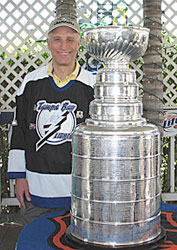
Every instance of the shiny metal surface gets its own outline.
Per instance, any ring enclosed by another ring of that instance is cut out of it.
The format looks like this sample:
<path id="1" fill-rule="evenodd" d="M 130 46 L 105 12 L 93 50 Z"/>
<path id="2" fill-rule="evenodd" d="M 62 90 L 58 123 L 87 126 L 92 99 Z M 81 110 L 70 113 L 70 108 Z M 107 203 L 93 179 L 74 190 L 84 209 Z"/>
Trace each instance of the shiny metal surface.
<path id="1" fill-rule="evenodd" d="M 98 59 L 107 63 L 107 61 L 117 60 L 120 62 L 128 62 L 133 61 L 143 55 L 147 48 L 149 34 L 149 30 L 145 28 L 132 27 L 124 26 L 105 26 L 101 27 L 89 28 L 84 32 L 85 36 L 85 45 L 89 54 Z"/>
<path id="2" fill-rule="evenodd" d="M 142 119 L 138 119 L 130 120 L 124 119 L 114 122 L 116 121 L 104 121 L 92 119 L 87 119 L 87 125 L 93 125 L 103 127 L 108 127 L 117 128 L 131 126 L 143 126 L 146 122 L 145 118 L 140 118 Z"/>
<path id="3" fill-rule="evenodd" d="M 108 120 L 110 121 L 112 120 L 117 121 L 121 119 L 131 120 L 141 118 L 142 112 L 142 103 L 137 101 L 136 102 L 130 101 L 128 103 L 122 102 L 116 103 L 110 102 L 104 103 L 96 101 L 92 101 L 90 104 L 90 109 L 89 107 L 90 113 L 90 115 L 92 119 L 104 120 Z"/>
<path id="4" fill-rule="evenodd" d="M 97 78 L 97 82 L 94 88 L 94 94 L 95 98 L 90 104 L 89 110 L 90 118 L 86 120 L 86 123 L 78 126 L 73 134 L 72 147 L 72 176 L 71 233 L 74 237 L 86 242 L 107 246 L 130 246 L 133 244 L 140 244 L 151 240 L 157 237 L 161 233 L 160 224 L 160 197 L 161 193 L 160 176 L 160 135 L 157 127 L 151 124 L 147 124 L 146 119 L 142 117 L 142 104 L 138 99 L 138 85 L 136 82 L 135 72 L 128 67 L 128 62 L 138 56 L 143 54 L 147 46 L 148 33 L 147 29 L 131 27 L 117 27 L 109 26 L 89 29 L 85 31 L 86 44 L 88 51 L 97 58 L 102 60 L 106 60 L 106 66 L 98 72 Z"/>
<path id="5" fill-rule="evenodd" d="M 118 83 L 125 84 L 136 83 L 136 79 L 135 72 L 132 70 L 128 68 L 124 68 L 124 69 L 119 68 L 120 65 L 117 63 L 112 65 L 112 61 L 111 63 L 110 61 L 109 68 L 104 68 L 100 69 L 97 75 L 97 83 L 115 83 L 116 81 L 116 86 Z M 122 64 L 121 65 L 122 67 Z"/>
<path id="6" fill-rule="evenodd" d="M 87 242 L 92 243 L 108 246 L 130 246 L 135 243 L 137 244 L 147 242 L 151 240 L 155 237 L 159 235 L 160 219 L 160 214 L 158 214 L 151 218 L 147 221 L 141 221 L 132 223 L 125 223 L 125 222 L 121 224 L 117 223 L 99 223 L 94 220 L 90 221 L 82 217 L 77 217 L 71 216 L 71 225 L 78 225 L 72 227 L 74 236 L 79 239 Z M 131 211 L 134 210 L 134 206 L 130 209 L 127 210 L 124 205 L 122 211 L 118 209 L 117 213 L 121 213 L 122 215 L 127 214 Z M 106 214 L 111 213 L 113 211 L 109 210 L 104 212 Z M 95 214 L 101 212 L 95 209 Z M 92 239 L 91 241 L 88 239 Z"/>
<path id="7" fill-rule="evenodd" d="M 73 155 L 77 155 L 81 157 L 98 158 L 105 159 L 103 158 L 118 159 L 123 159 L 128 158 L 132 159 L 136 158 L 153 157 L 160 153 L 159 139 L 160 139 L 159 133 L 156 127 L 150 124 L 146 125 L 137 127 L 128 127 L 115 129 L 107 127 L 101 127 L 84 125 L 80 125 L 75 131 L 73 143 Z"/>
<path id="8" fill-rule="evenodd" d="M 126 200 L 129 204 L 134 202 L 134 205 L 141 202 L 141 201 L 145 202 L 150 199 L 156 197 L 157 194 L 159 197 L 159 185 L 157 185 L 157 177 L 160 176 L 155 176 L 149 179 L 145 177 L 143 180 L 139 179 L 121 180 L 98 180 L 100 179 L 94 180 L 87 180 L 73 175 L 73 183 L 74 181 L 73 191 L 72 195 L 83 203 L 92 204 L 93 207 L 103 201 L 105 202 L 105 205 L 111 203 L 111 202 L 115 204 L 122 202 L 126 203 Z M 118 223 L 117 219 L 118 215 L 114 218 L 111 219 Z M 79 213 L 80 217 L 84 213 Z M 76 212 L 76 216 L 79 210 L 79 208 Z M 124 222 L 123 218 L 119 215 L 122 219 L 122 222 Z M 107 216 L 103 214 L 104 218 Z M 87 202 L 89 198 L 90 202 Z M 143 216 L 140 213 L 139 216 Z M 130 186 L 132 188 L 129 190 Z M 146 198 L 144 201 L 144 196 Z M 148 209 L 146 212 L 148 213 Z M 129 216 L 127 213 L 127 217 Z M 74 210 L 73 213 L 74 216 Z"/>
<path id="9" fill-rule="evenodd" d="M 115 101 L 119 99 L 127 99 L 132 100 L 137 98 L 138 92 L 138 85 L 134 84 L 123 84 L 114 86 L 116 85 L 114 84 L 107 84 L 99 85 L 101 84 L 96 84 L 94 94 L 95 92 L 95 99 L 97 99 L 105 102 L 108 101 Z"/>

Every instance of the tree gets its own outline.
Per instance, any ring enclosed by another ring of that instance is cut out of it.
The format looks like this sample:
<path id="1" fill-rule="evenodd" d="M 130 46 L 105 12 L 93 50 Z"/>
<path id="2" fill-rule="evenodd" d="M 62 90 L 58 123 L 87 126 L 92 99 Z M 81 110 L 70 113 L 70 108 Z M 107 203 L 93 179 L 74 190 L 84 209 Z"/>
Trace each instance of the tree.
<path id="1" fill-rule="evenodd" d="M 162 14 L 161 9 L 161 0 L 143 0 L 144 20 L 144 26 L 150 29 L 149 41 L 148 48 L 143 58 L 144 60 L 144 67 L 143 88 L 144 92 L 143 99 L 144 117 L 150 122 L 157 125 L 160 129 L 161 133 L 163 128 L 163 93 L 162 70 L 162 66 L 161 43 L 161 30 L 162 32 L 161 17 Z"/>

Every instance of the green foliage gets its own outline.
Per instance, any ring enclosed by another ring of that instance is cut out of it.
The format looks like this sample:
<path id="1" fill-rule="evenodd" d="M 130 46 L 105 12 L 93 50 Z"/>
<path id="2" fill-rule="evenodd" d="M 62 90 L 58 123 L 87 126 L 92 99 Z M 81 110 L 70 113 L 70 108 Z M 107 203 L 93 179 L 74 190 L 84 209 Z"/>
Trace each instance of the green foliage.
<path id="1" fill-rule="evenodd" d="M 164 57 L 162 57 L 163 72 L 162 74 L 163 78 L 166 78 L 168 76 L 168 72 L 170 72 L 174 71 L 175 66 L 173 65 L 176 64 L 177 66 L 177 44 L 174 43 L 176 38 L 177 38 L 176 36 L 168 36 L 166 32 L 164 30 L 162 33 L 162 37 L 166 40 L 164 41 L 166 42 L 162 43 L 162 50 L 164 51 L 165 55 Z M 177 85 L 175 80 L 174 78 L 175 76 L 177 81 L 177 70 L 175 70 L 175 71 L 173 74 L 174 77 L 172 78 L 170 77 L 167 82 L 168 82 L 169 85 L 174 86 L 175 86 L 174 89 L 175 90 L 177 91 Z M 167 56 L 173 60 L 174 64 L 173 63 L 169 64 L 167 58 L 166 60 L 166 55 Z M 168 98 L 172 98 L 174 94 L 173 93 L 172 91 L 169 91 L 167 95 L 170 97 Z M 163 89 L 164 93 L 167 89 L 167 88 L 164 84 Z M 177 104 L 177 98 L 176 100 L 176 106 Z"/>
<path id="2" fill-rule="evenodd" d="M 168 169 L 170 161 L 169 157 L 170 155 L 170 138 L 168 137 L 164 137 L 163 146 L 163 150 L 162 165 L 161 169 L 162 183 L 162 191 L 164 192 L 168 192 L 170 191 L 169 178 L 169 173 Z M 166 31 L 162 31 L 162 37 L 167 41 L 163 43 L 162 44 L 162 49 L 167 56 L 173 59 L 174 58 L 173 62 L 177 65 L 177 57 L 175 58 L 176 53 L 177 55 L 177 44 L 173 44 L 176 38 L 176 36 L 168 36 Z M 168 64 L 166 57 L 162 57 L 163 73 L 163 78 L 165 78 L 168 74 L 168 72 L 170 72 L 174 70 L 174 66 L 172 64 Z M 174 85 L 177 92 L 177 86 L 175 81 L 171 78 L 169 78 L 168 83 L 170 85 Z M 175 154 L 175 166 L 177 166 L 177 143 L 175 138 L 175 145 L 176 149 Z M 175 174 L 176 190 L 177 192 L 177 167 L 175 170 Z M 173 96 L 173 92 L 169 91 L 168 96 L 171 97 Z M 174 74 L 174 75 L 177 79 L 177 70 Z M 166 90 L 166 86 L 164 84 L 164 91 Z"/>
<path id="3" fill-rule="evenodd" d="M 2 167 L 0 171 L 1 171 L 1 193 L 2 197 L 9 197 L 9 190 L 7 178 L 7 173 L 8 155 L 9 151 L 8 136 L 8 132 L 7 125 L 2 125 L 0 128 L 0 146 L 1 144 L 0 151 L 0 158 L 2 162 Z"/>
<path id="4" fill-rule="evenodd" d="M 162 32 L 162 37 L 167 41 L 162 43 L 162 48 L 164 51 L 166 55 L 168 53 L 168 49 L 170 48 L 174 48 L 176 51 L 176 52 L 174 52 L 170 55 L 172 56 L 177 53 L 177 49 L 177 44 L 172 45 L 174 42 L 176 38 L 176 36 L 168 36 L 166 31 L 164 29 Z"/>
<path id="5" fill-rule="evenodd" d="M 163 192 L 170 192 L 169 174 L 168 167 L 169 169 L 170 159 L 170 137 L 164 137 L 163 140 L 163 153 L 161 169 L 161 173 L 162 189 Z M 175 138 L 175 167 L 177 167 L 177 138 Z M 177 168 L 175 168 L 175 190 L 177 193 Z"/>
<path id="6" fill-rule="evenodd" d="M 36 57 L 38 53 L 39 55 L 40 51 L 42 56 L 46 61 L 50 55 L 47 51 L 43 51 L 43 45 L 46 46 L 46 40 L 41 40 L 35 41 L 34 39 L 30 38 L 27 42 L 17 49 L 17 51 L 10 53 L 14 53 L 14 59 L 15 60 L 11 59 L 6 63 L 11 67 L 13 67 L 13 64 L 14 66 L 16 60 L 21 60 L 20 63 L 21 63 L 23 67 L 25 67 L 29 64 L 29 60 L 33 60 L 36 58 L 35 62 L 37 66 L 40 66 L 42 63 L 42 61 Z M 0 55 L 1 59 L 3 60 L 7 60 L 8 58 L 8 54 L 4 52 L 3 51 Z M 2 67 L 1 72 L 5 74 L 7 69 L 7 68 Z M 32 52 L 31 47 L 33 47 L 33 51 L 36 51 L 36 53 Z"/>
<path id="7" fill-rule="evenodd" d="M 176 38 L 177 38 L 176 36 L 167 36 L 167 35 L 166 32 L 163 31 L 162 34 L 162 38 L 163 36 L 166 41 L 167 42 L 163 42 L 162 45 L 162 50 L 164 51 L 165 55 L 168 55 L 168 57 L 173 58 L 177 53 L 177 44 L 173 44 Z M 167 60 L 164 56 L 162 59 L 163 67 L 166 68 L 167 68 Z M 168 68 L 169 71 L 173 70 L 174 67 L 171 65 L 169 65 Z M 175 64 L 177 64 L 177 56 L 174 60 Z M 173 50 L 169 50 L 171 49 L 173 48 Z M 166 39 L 166 35 L 167 37 Z"/>

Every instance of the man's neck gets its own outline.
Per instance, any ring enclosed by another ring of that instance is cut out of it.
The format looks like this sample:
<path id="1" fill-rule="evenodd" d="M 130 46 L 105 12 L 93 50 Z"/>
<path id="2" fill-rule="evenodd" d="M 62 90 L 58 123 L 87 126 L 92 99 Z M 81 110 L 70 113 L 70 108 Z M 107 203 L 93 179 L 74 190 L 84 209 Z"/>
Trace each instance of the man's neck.
<path id="1" fill-rule="evenodd" d="M 58 66 L 53 63 L 54 71 L 54 73 L 58 76 L 61 81 L 62 79 L 62 81 L 66 79 L 67 76 L 71 75 L 71 73 L 75 70 L 76 64 L 74 61 L 73 65 L 69 66 L 65 65 L 62 65 Z"/>

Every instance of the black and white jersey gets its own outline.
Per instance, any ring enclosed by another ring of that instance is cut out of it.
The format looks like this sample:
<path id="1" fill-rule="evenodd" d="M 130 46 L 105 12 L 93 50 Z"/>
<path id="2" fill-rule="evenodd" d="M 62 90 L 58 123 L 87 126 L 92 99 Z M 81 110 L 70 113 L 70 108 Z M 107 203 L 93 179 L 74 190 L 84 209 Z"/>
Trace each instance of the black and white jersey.
<path id="1" fill-rule="evenodd" d="M 96 76 L 85 70 L 80 67 L 78 75 L 76 79 L 71 81 L 61 89 L 54 82 L 51 76 L 47 75 L 48 65 L 26 75 L 22 84 L 17 93 L 16 102 L 17 106 L 16 111 L 16 118 L 14 122 L 9 156 L 8 171 L 8 178 L 16 179 L 17 178 L 26 178 L 28 181 L 30 194 L 32 199 L 32 204 L 41 207 L 66 207 L 70 206 L 72 156 L 71 155 L 71 144 L 73 131 L 78 124 L 84 122 L 89 115 L 89 104 L 93 97 L 93 86 L 96 80 Z"/>

